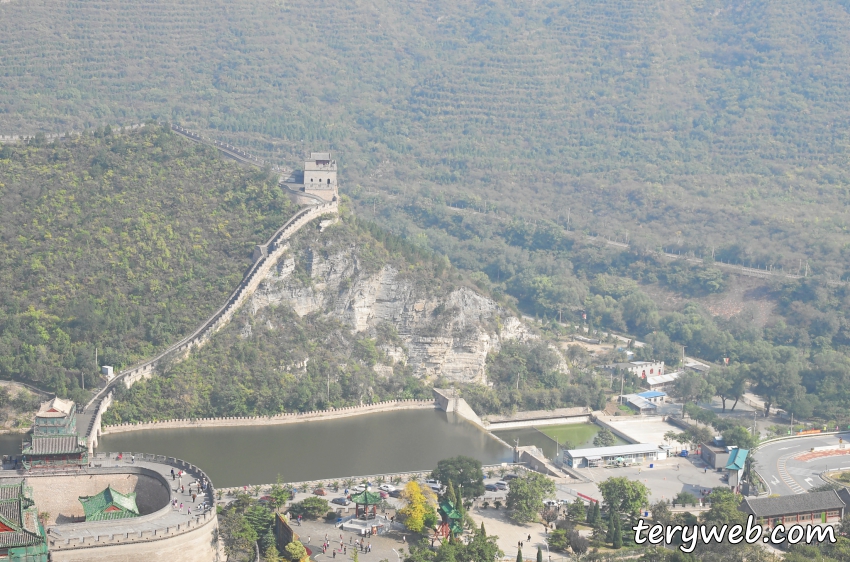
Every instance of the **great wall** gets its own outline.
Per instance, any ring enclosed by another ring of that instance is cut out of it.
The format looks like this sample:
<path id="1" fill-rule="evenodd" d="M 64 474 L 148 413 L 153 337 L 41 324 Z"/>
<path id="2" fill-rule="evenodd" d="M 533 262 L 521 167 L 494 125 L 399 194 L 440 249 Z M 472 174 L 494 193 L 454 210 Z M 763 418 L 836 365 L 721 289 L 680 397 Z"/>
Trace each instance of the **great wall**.
<path id="1" fill-rule="evenodd" d="M 119 372 L 89 401 L 80 417 L 86 430 L 85 434 L 90 454 L 98 446 L 98 438 L 102 433 L 102 416 L 112 403 L 115 386 L 120 383 L 129 388 L 138 380 L 151 377 L 162 362 L 184 358 L 194 348 L 201 347 L 219 330 L 228 323 L 237 310 L 254 292 L 289 247 L 287 241 L 303 227 L 323 215 L 338 214 L 338 196 L 329 202 L 316 196 L 293 190 L 280 178 L 281 185 L 297 203 L 311 205 L 300 210 L 275 232 L 265 244 L 255 246 L 253 262 L 234 291 L 223 306 L 193 332 L 150 359 Z M 172 123 L 171 130 L 187 138 L 212 146 L 240 162 L 261 167 L 267 164 L 262 160 L 227 144 L 207 139 Z"/>

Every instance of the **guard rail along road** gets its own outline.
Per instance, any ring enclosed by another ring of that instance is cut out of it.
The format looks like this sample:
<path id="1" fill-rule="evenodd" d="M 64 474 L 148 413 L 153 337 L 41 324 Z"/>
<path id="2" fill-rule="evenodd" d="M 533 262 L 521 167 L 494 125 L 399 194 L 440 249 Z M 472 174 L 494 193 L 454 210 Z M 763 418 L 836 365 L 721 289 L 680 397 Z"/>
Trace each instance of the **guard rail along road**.
<path id="1" fill-rule="evenodd" d="M 166 360 L 183 358 L 194 348 L 204 345 L 210 337 L 227 323 L 236 311 L 255 291 L 288 248 L 287 241 L 303 227 L 323 215 L 338 213 L 338 200 L 314 204 L 300 210 L 272 235 L 270 239 L 255 252 L 255 260 L 225 304 L 192 333 L 145 362 L 131 367 L 120 372 L 102 389 L 98 392 L 86 406 L 84 414 L 88 421 L 86 435 L 90 454 L 97 445 L 97 439 L 101 432 L 100 420 L 107 408 L 111 405 L 115 386 L 120 383 L 129 388 L 140 379 L 152 377 L 156 367 Z M 232 147 L 226 146 L 227 153 L 232 152 Z"/>

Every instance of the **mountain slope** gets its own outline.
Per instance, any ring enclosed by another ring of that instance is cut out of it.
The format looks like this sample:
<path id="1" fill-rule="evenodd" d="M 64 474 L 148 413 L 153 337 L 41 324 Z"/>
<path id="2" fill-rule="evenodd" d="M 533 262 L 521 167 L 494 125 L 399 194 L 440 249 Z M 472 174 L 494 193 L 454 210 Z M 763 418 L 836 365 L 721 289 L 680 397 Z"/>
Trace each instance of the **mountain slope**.
<path id="1" fill-rule="evenodd" d="M 86 376 L 89 389 L 98 381 L 94 349 L 98 347 L 100 363 L 121 368 L 181 338 L 221 305 L 241 278 L 254 243 L 263 241 L 292 215 L 293 204 L 262 171 L 244 169 L 218 156 L 214 149 L 189 142 L 155 125 L 128 134 L 89 134 L 61 143 L 0 148 L 0 377 L 29 380 L 63 395 L 71 393 L 79 400 L 80 373 Z"/>
<path id="2" fill-rule="evenodd" d="M 509 216 L 562 221 L 570 208 L 572 226 L 637 242 L 641 247 L 674 246 L 703 253 L 715 249 L 731 259 L 792 267 L 808 257 L 818 273 L 843 273 L 846 221 L 850 62 L 849 15 L 845 1 L 661 0 L 548 3 L 453 1 L 307 3 L 300 0 L 168 2 L 107 0 L 88 4 L 42 1 L 0 4 L 0 132 L 56 131 L 156 117 L 177 120 L 296 166 L 309 146 L 328 145 L 338 150 L 348 188 L 364 208 L 396 205 L 391 193 L 482 209 L 485 203 Z"/>

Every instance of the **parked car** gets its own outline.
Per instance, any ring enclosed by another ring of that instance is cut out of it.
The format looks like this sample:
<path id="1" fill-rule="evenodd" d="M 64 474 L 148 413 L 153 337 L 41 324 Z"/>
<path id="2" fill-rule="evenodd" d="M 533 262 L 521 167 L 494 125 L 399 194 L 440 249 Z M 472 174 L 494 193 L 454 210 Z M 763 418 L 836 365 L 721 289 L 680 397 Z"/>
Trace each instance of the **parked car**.
<path id="1" fill-rule="evenodd" d="M 396 487 L 390 484 L 384 484 L 378 487 L 378 489 L 389 493 L 397 489 L 396 488 Z"/>
<path id="2" fill-rule="evenodd" d="M 327 494 L 326 490 L 323 488 L 318 488 L 314 490 L 313 493 L 318 496 L 326 496 Z"/>
<path id="3" fill-rule="evenodd" d="M 485 487 L 485 491 L 489 491 L 493 492 L 498 491 L 498 487 L 494 484 L 486 484 Z"/>
<path id="4" fill-rule="evenodd" d="M 401 496 L 402 491 L 398 489 L 396 489 L 394 490 L 389 492 L 389 496 L 393 498 L 400 498 Z"/>
<path id="5" fill-rule="evenodd" d="M 515 474 L 508 474 L 504 476 L 504 481 L 508 482 L 514 479 L 520 478 L 519 477 L 519 476 Z"/>
<path id="6" fill-rule="evenodd" d="M 496 486 L 498 490 L 508 490 L 508 486 L 507 482 L 503 481 L 499 481 L 494 485 Z"/>
<path id="7" fill-rule="evenodd" d="M 389 497 L 389 493 L 383 490 L 379 490 L 379 494 L 382 499 L 386 499 Z"/>
<path id="8" fill-rule="evenodd" d="M 555 508 L 559 506 L 559 501 L 552 499 L 548 499 L 550 500 L 544 500 L 543 502 L 544 506 L 548 507 L 549 508 Z"/>
<path id="9" fill-rule="evenodd" d="M 338 497 L 331 500 L 331 503 L 343 506 L 347 506 L 351 504 L 351 502 L 348 498 Z"/>
<path id="10" fill-rule="evenodd" d="M 360 493 L 366 490 L 366 486 L 362 485 L 357 485 L 351 489 L 351 494 Z"/>
<path id="11" fill-rule="evenodd" d="M 438 485 L 441 483 L 435 479 L 426 479 L 425 482 L 426 484 L 430 485 L 434 484 Z"/>
<path id="12" fill-rule="evenodd" d="M 441 491 L 441 486 L 437 484 L 429 484 L 430 489 L 434 492 L 439 494 Z"/>
<path id="13" fill-rule="evenodd" d="M 689 457 L 689 451 L 687 450 L 682 450 L 679 454 L 679 456 L 685 458 Z"/>

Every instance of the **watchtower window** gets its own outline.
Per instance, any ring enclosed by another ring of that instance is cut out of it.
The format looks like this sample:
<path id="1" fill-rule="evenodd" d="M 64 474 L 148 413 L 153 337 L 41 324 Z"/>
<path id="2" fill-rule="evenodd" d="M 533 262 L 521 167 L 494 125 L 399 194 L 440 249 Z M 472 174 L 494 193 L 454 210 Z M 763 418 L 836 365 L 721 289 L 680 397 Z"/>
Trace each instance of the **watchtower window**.
<path id="1" fill-rule="evenodd" d="M 329 184 L 331 183 L 330 178 L 328 178 L 327 181 L 328 185 Z"/>

